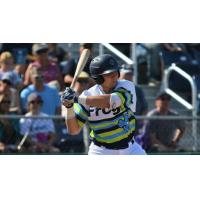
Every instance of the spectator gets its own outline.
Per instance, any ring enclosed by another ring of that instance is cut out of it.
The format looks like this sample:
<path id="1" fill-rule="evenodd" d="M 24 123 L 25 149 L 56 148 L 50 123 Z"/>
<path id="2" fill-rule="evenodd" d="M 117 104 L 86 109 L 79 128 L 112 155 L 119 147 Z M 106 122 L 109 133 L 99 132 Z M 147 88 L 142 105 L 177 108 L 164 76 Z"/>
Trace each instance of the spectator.
<path id="1" fill-rule="evenodd" d="M 34 44 L 33 47 L 33 55 L 35 55 L 35 62 L 29 64 L 25 74 L 25 79 L 24 83 L 25 85 L 29 85 L 31 83 L 30 72 L 31 68 L 41 68 L 39 69 L 43 72 L 42 73 L 44 80 L 45 83 L 49 83 L 49 82 L 57 80 L 61 86 L 63 82 L 61 73 L 59 68 L 57 64 L 48 58 L 48 45 L 43 43 L 39 43 L 41 44 Z"/>
<path id="2" fill-rule="evenodd" d="M 30 152 L 59 152 L 59 150 L 53 146 L 55 142 L 56 137 L 55 134 L 55 129 L 53 121 L 50 119 L 43 119 L 37 118 L 39 119 L 29 118 L 23 118 L 21 119 L 20 120 L 20 133 L 22 136 L 26 134 L 28 134 L 26 141 L 25 147 L 27 147 L 23 150 L 27 150 Z M 28 97 L 28 113 L 25 114 L 25 116 L 35 116 L 42 117 L 49 116 L 46 114 L 41 112 L 40 110 L 43 103 L 43 101 L 41 97 L 36 93 L 31 93 Z"/>
<path id="3" fill-rule="evenodd" d="M 12 54 L 9 52 L 2 52 L 0 56 L 0 79 L 2 79 L 2 76 L 5 74 L 9 74 L 9 76 L 12 76 L 12 83 L 14 87 L 18 89 L 22 87 L 23 83 L 22 84 L 22 79 L 20 79 L 18 75 L 14 70 L 14 60 Z"/>
<path id="4" fill-rule="evenodd" d="M 177 151 L 181 149 L 178 143 L 182 136 L 183 136 L 185 129 L 185 124 L 183 120 L 151 120 L 146 123 L 144 136 L 142 140 L 143 144 L 148 151 L 161 152 Z M 155 102 L 155 104 L 156 108 L 150 111 L 147 116 L 151 117 L 152 116 L 178 116 L 178 114 L 174 111 L 170 110 L 170 101 L 171 97 L 166 93 L 164 92 L 160 92 L 157 96 Z"/>
<path id="5" fill-rule="evenodd" d="M 173 63 L 175 63 L 181 68 L 188 73 L 192 75 L 199 72 L 199 52 L 198 48 L 196 49 L 198 46 L 190 44 L 176 43 L 164 43 L 160 45 L 161 52 L 163 64 L 164 65 L 163 67 L 164 69 L 168 67 Z"/>
<path id="6" fill-rule="evenodd" d="M 7 151 L 11 146 L 15 146 L 18 142 L 19 136 L 19 125 L 18 120 L 12 119 L 0 118 L 0 151 L 3 152 Z M 0 94 L 0 115 L 8 115 L 10 114 L 9 110 L 9 106 L 11 102 L 10 96 L 5 94 Z"/>
<path id="7" fill-rule="evenodd" d="M 160 44 L 160 50 L 162 66 L 162 74 L 163 74 L 165 69 L 167 68 L 173 63 L 177 64 L 180 67 L 191 65 L 191 60 L 189 55 L 185 47 L 187 47 L 183 44 L 179 43 L 164 43 Z"/>
<path id="8" fill-rule="evenodd" d="M 19 80 L 20 80 L 21 83 L 22 81 L 21 87 L 19 87 L 19 91 L 20 90 L 24 88 L 24 82 L 23 84 L 25 73 L 27 68 L 26 65 L 22 65 L 18 64 L 16 66 L 15 64 L 14 70 L 17 75 Z"/>
<path id="9" fill-rule="evenodd" d="M 84 153 L 86 150 L 86 146 L 88 146 L 89 140 L 88 136 L 87 127 L 83 127 L 85 128 L 77 135 L 69 135 L 67 132 L 65 123 L 63 120 L 60 128 L 62 128 L 61 132 L 66 133 L 68 134 L 65 137 L 65 138 L 60 145 L 64 152 L 65 152 Z M 83 71 L 79 76 L 79 77 L 76 83 L 75 84 L 74 90 L 75 90 L 78 96 L 85 90 L 89 88 L 89 75 L 88 73 Z M 66 109 L 62 104 L 62 116 L 66 116 Z"/>
<path id="10" fill-rule="evenodd" d="M 63 61 L 64 61 L 66 54 L 65 50 L 63 48 L 59 47 L 57 43 L 48 43 L 48 49 L 49 47 L 48 55 L 52 61 L 57 62 L 55 63 L 59 64 Z"/>
<path id="11" fill-rule="evenodd" d="M 66 72 L 64 79 L 64 81 L 66 85 L 66 86 L 70 86 L 71 83 L 73 79 L 74 73 L 75 75 L 76 66 L 76 62 L 74 62 L 71 60 L 68 64 Z M 88 73 L 90 76 L 89 66 L 93 56 L 92 55 L 93 52 L 92 51 L 93 46 L 92 43 L 80 43 L 80 46 L 79 51 L 81 56 L 82 51 L 85 49 L 89 49 L 91 54 L 90 55 L 90 56 L 84 68 L 84 71 Z M 89 82 L 90 87 L 94 85 L 96 83 L 92 80 L 94 79 L 92 79 L 90 77 Z"/>
<path id="12" fill-rule="evenodd" d="M 21 65 L 26 65 L 28 61 L 28 58 L 31 54 L 32 45 L 34 44 L 30 43 L 3 43 L 2 46 L 1 52 L 8 51 L 12 53 L 16 64 Z"/>
<path id="13" fill-rule="evenodd" d="M 63 77 L 64 83 L 64 87 L 62 88 L 63 90 L 66 86 L 70 86 L 70 85 L 73 79 L 73 77 L 75 73 L 76 66 L 76 62 L 75 59 L 69 56 L 66 56 L 65 61 L 61 62 L 60 65 L 61 70 Z"/>
<path id="14" fill-rule="evenodd" d="M 200 63 L 200 44 L 198 43 L 186 43 L 185 46 L 186 51 L 187 51 L 189 56 L 190 56 L 192 64 L 196 65 L 194 64 L 199 65 Z"/>
<path id="15" fill-rule="evenodd" d="M 165 49 L 171 52 L 176 52 L 183 51 L 183 47 L 181 47 L 181 45 L 177 43 L 164 43 L 162 44 Z"/>
<path id="16" fill-rule="evenodd" d="M 200 59 L 199 61 L 197 57 L 198 53 L 197 49 L 193 48 L 193 44 L 173 43 L 165 43 L 160 45 L 161 49 L 162 60 L 162 64 L 163 72 L 167 68 L 173 63 L 174 63 L 180 68 L 191 76 L 194 77 L 199 75 L 200 73 Z M 176 92 L 183 92 L 186 97 L 188 101 L 192 101 L 190 96 L 191 92 L 191 87 L 188 81 L 182 76 L 176 72 L 172 72 L 170 75 L 169 80 L 169 87 Z"/>
<path id="17" fill-rule="evenodd" d="M 4 94 L 9 96 L 11 101 L 10 105 L 9 110 L 11 113 L 20 114 L 21 112 L 20 100 L 19 96 L 19 92 L 14 88 L 13 89 L 12 83 L 12 79 L 11 74 L 5 74 L 2 76 L 2 80 L 0 82 L 0 94 Z"/>
<path id="18" fill-rule="evenodd" d="M 61 112 L 61 106 L 60 99 L 58 91 L 54 88 L 50 87 L 46 84 L 44 82 L 42 72 L 40 68 L 33 67 L 30 71 L 30 76 L 32 84 L 27 87 L 21 91 L 20 96 L 23 113 L 27 112 L 27 99 L 30 93 L 36 92 L 37 93 L 42 97 L 43 103 L 42 107 L 41 108 L 41 112 L 43 112 L 49 115 L 54 115 L 58 114 L 58 116 Z"/>

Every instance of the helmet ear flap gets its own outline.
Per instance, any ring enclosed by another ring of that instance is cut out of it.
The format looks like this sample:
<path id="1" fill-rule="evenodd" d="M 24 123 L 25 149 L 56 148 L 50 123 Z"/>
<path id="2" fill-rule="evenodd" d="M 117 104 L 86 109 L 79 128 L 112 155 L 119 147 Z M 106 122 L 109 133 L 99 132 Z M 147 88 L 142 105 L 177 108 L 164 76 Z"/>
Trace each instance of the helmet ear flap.
<path id="1" fill-rule="evenodd" d="M 94 77 L 93 78 L 97 84 L 101 85 L 102 83 L 103 85 L 104 80 L 103 76 L 99 75 L 100 76 Z"/>
<path id="2" fill-rule="evenodd" d="M 118 71 L 118 79 L 120 76 L 120 71 L 118 69 L 117 73 Z"/>

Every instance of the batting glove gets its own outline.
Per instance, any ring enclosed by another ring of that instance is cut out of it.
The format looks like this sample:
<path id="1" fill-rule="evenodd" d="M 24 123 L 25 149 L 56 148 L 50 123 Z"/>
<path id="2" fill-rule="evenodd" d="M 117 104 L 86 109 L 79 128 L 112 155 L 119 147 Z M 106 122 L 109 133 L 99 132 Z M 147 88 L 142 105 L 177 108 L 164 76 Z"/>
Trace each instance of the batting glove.
<path id="1" fill-rule="evenodd" d="M 71 88 L 67 87 L 61 96 L 61 101 L 63 105 L 67 108 L 71 108 L 73 106 L 74 102 L 77 102 L 77 97 L 75 91 Z"/>

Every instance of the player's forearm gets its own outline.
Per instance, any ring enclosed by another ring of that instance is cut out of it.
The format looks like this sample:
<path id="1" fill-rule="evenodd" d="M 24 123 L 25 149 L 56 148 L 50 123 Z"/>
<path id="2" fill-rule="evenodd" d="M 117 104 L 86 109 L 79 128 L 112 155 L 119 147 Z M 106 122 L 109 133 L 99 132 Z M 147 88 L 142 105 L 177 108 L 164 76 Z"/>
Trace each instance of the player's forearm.
<path id="1" fill-rule="evenodd" d="M 80 134 L 78 133 L 82 130 L 81 129 L 78 124 L 76 117 L 70 119 L 66 119 L 66 121 L 65 122 L 68 129 L 69 134 L 71 135 L 75 135 Z"/>
<path id="2" fill-rule="evenodd" d="M 70 135 L 76 135 L 80 132 L 81 128 L 82 127 L 79 127 L 78 123 L 74 110 L 73 106 L 69 108 L 64 108 L 66 109 L 65 112 L 65 123 L 67 127 L 68 131 Z"/>
<path id="3" fill-rule="evenodd" d="M 78 102 L 83 105 L 86 105 L 91 107 L 104 108 L 111 108 L 120 106 L 122 102 L 120 98 L 116 93 L 111 93 L 113 94 L 107 94 L 92 96 L 81 96 L 78 98 Z"/>
<path id="4" fill-rule="evenodd" d="M 92 96 L 88 96 L 86 99 L 86 105 L 88 105 L 92 107 L 105 108 L 109 108 L 110 106 L 110 96 L 112 95 L 108 94 L 104 94 L 106 95 Z"/>

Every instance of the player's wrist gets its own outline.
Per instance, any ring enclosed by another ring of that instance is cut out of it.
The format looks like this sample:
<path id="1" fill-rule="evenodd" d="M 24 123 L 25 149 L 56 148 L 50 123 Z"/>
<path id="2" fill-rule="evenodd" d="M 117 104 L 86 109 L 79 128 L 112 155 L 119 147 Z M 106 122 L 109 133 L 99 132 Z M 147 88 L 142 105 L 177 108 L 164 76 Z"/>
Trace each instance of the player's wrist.
<path id="1" fill-rule="evenodd" d="M 86 104 L 87 96 L 82 96 L 84 95 L 78 97 L 78 103 L 81 104 L 85 106 Z"/>
<path id="2" fill-rule="evenodd" d="M 65 108 L 69 109 L 73 107 L 73 103 L 69 103 L 67 104 L 62 104 L 66 107 Z"/>
<path id="3" fill-rule="evenodd" d="M 65 118 L 66 120 L 70 119 L 75 118 L 75 114 L 73 106 L 69 108 L 67 108 L 66 113 L 66 117 Z"/>

